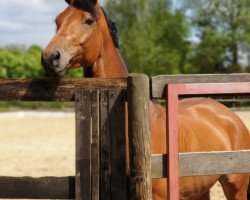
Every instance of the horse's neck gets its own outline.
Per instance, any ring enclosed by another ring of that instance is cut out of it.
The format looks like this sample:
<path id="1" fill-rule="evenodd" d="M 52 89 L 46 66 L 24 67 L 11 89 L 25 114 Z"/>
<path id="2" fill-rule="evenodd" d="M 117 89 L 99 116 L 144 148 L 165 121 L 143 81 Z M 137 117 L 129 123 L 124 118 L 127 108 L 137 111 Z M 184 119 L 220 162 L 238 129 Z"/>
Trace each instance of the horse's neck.
<path id="1" fill-rule="evenodd" d="M 127 77 L 128 75 L 128 71 L 125 63 L 120 53 L 116 47 L 114 46 L 110 32 L 103 13 L 102 12 L 101 23 L 100 21 L 103 40 L 103 42 L 101 51 L 97 60 L 94 64 L 91 70 L 91 75 L 92 77 L 101 78 L 116 78 Z"/>
<path id="2" fill-rule="evenodd" d="M 103 49 L 93 67 L 92 68 L 92 76 L 98 78 L 114 78 L 127 77 L 128 75 L 128 71 L 123 59 L 120 54 L 118 50 L 114 47 L 107 48 L 109 47 L 106 44 L 105 46 L 104 44 Z"/>

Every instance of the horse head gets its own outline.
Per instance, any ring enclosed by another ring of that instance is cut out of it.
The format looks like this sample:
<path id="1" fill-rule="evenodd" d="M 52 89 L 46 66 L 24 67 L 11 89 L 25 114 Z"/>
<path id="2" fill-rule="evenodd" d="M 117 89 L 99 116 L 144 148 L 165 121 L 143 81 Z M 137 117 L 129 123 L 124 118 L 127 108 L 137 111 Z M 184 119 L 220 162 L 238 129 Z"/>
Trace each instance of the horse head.
<path id="1" fill-rule="evenodd" d="M 57 30 L 55 35 L 47 46 L 43 51 L 42 56 L 42 64 L 47 76 L 63 76 L 66 70 L 83 66 L 84 68 L 93 66 L 100 55 L 103 47 L 103 40 L 107 40 L 104 36 L 104 30 L 109 30 L 109 34 L 113 40 L 113 43 L 117 46 L 116 28 L 112 22 L 113 21 L 108 20 L 105 13 L 99 4 L 97 0 L 64 0 L 68 3 L 68 7 L 61 13 L 55 19 Z"/>

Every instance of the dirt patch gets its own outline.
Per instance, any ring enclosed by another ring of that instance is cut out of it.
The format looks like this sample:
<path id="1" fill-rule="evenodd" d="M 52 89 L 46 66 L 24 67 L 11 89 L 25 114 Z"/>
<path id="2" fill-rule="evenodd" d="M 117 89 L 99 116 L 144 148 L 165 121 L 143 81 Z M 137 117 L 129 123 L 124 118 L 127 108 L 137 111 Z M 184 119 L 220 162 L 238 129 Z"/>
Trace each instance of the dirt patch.
<path id="1" fill-rule="evenodd" d="M 55 112 L 51 113 L 45 112 L 17 112 L 13 113 L 0 113 L 0 160 L 1 164 L 0 169 L 0 176 L 30 176 L 34 177 L 47 176 L 63 176 L 74 175 L 75 169 L 75 124 L 74 113 L 65 113 Z M 220 200 L 225 199 L 220 185 L 216 184 L 211 191 L 212 199 L 215 200 Z M 241 112 L 236 112 L 242 119 L 250 131 L 250 112 L 240 111 Z"/>
<path id="2" fill-rule="evenodd" d="M 30 112 L 26 113 L 21 112 L 17 113 L 2 113 L 0 116 L 0 159 L 1 163 L 0 172 L 0 176 L 31 176 L 35 177 L 44 176 L 61 176 L 74 175 L 75 165 L 75 128 L 74 113 L 34 113 Z"/>

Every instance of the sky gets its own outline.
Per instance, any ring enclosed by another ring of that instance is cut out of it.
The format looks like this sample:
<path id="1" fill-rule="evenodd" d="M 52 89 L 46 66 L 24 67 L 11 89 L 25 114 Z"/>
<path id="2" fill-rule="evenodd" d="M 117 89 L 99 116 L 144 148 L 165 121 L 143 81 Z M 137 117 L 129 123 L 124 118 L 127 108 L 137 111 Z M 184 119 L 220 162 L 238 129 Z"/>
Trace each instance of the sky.
<path id="1" fill-rule="evenodd" d="M 15 44 L 29 46 L 33 44 L 37 44 L 41 46 L 41 47 L 45 47 L 55 33 L 55 27 L 54 20 L 57 15 L 58 14 L 65 9 L 67 5 L 64 0 L 0 0 L 0 46 L 3 46 Z M 100 2 L 103 3 L 103 1 Z"/>

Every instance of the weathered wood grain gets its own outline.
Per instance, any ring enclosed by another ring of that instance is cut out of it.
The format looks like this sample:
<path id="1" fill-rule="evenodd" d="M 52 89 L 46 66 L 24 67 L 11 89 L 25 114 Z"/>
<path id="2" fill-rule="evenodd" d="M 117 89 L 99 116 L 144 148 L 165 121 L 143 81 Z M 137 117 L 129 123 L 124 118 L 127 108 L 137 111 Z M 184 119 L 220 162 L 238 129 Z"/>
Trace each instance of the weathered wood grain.
<path id="1" fill-rule="evenodd" d="M 151 82 L 152 86 L 151 97 L 156 98 L 165 98 L 165 85 L 171 83 L 213 83 L 234 82 L 250 82 L 250 74 L 194 74 L 192 75 L 161 75 L 153 77 L 152 76 Z"/>
<path id="2" fill-rule="evenodd" d="M 76 187 L 75 189 L 76 199 L 81 200 L 91 200 L 91 92 L 86 90 L 78 89 L 76 95 L 76 124 L 76 178 L 75 183 Z"/>
<path id="3" fill-rule="evenodd" d="M 123 199 L 127 199 L 127 178 L 126 174 L 125 127 L 125 90 L 116 89 L 102 90 L 93 90 L 77 89 L 76 96 L 76 199 L 98 200 Z"/>
<path id="4" fill-rule="evenodd" d="M 111 152 L 110 162 L 111 170 L 111 199 L 127 200 L 127 186 L 126 163 L 126 149 L 125 126 L 125 90 L 115 90 L 113 89 L 108 91 L 109 99 L 109 128 L 110 132 Z"/>
<path id="5" fill-rule="evenodd" d="M 0 79 L 0 101 L 74 101 L 76 89 L 80 87 L 87 89 L 103 89 L 118 88 L 122 89 L 126 88 L 127 84 L 127 79 L 103 79 L 85 78 L 69 79 L 65 78 L 63 79 Z"/>
<path id="6" fill-rule="evenodd" d="M 139 200 L 144 199 L 151 200 L 152 198 L 151 170 L 151 164 L 150 166 L 151 158 L 151 148 L 150 150 L 151 143 L 150 139 L 149 114 L 149 78 L 145 75 L 133 74 L 128 77 L 128 100 L 129 132 L 130 154 L 130 193 L 131 199 L 135 200 Z"/>
<path id="7" fill-rule="evenodd" d="M 105 90 L 104 91 L 100 91 L 100 133 L 101 137 L 100 150 L 101 159 L 100 157 L 100 198 L 103 200 L 110 200 L 110 190 L 111 192 L 110 183 L 111 170 L 110 165 L 110 144 L 109 123 L 109 119 L 108 114 L 109 110 L 108 105 L 108 92 L 109 91 Z"/>
<path id="8" fill-rule="evenodd" d="M 179 167 L 180 177 L 189 176 L 214 175 L 219 174 L 223 174 L 246 173 L 250 173 L 250 150 L 242 150 L 238 151 L 230 151 L 208 152 L 186 153 L 179 153 L 179 163 L 180 163 Z M 152 178 L 167 178 L 166 170 L 166 166 L 167 162 L 166 159 L 166 155 L 152 155 L 152 172 L 151 174 Z"/>
<path id="9" fill-rule="evenodd" d="M 99 119 L 99 100 L 100 94 L 98 90 L 94 90 L 96 91 L 92 91 L 91 104 L 91 115 L 92 121 L 91 119 L 92 127 L 92 133 L 91 152 L 91 164 L 92 184 L 92 200 L 98 200 L 100 199 L 100 195 L 99 191 L 100 187 L 100 131 L 99 126 L 100 128 Z"/>
<path id="10" fill-rule="evenodd" d="M 74 199 L 75 197 L 74 189 L 75 189 L 75 177 L 43 177 L 39 178 L 23 177 L 0 177 L 0 198 L 17 199 Z"/>

